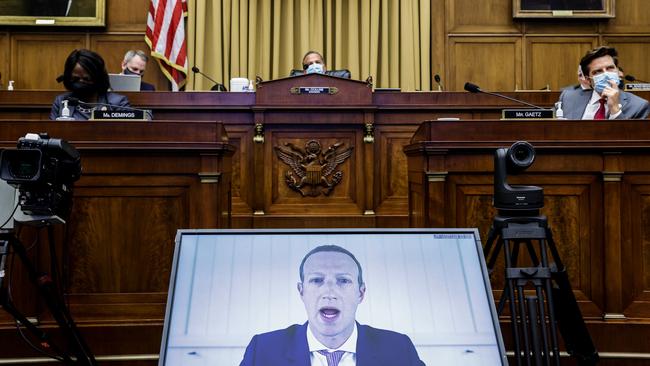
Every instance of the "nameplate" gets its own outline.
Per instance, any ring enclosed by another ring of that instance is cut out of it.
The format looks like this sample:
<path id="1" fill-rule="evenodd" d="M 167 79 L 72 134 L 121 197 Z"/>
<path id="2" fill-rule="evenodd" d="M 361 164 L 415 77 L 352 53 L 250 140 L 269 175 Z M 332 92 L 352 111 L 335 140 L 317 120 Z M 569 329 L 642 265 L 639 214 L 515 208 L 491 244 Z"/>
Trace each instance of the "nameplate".
<path id="1" fill-rule="evenodd" d="M 304 94 L 325 94 L 332 95 L 338 93 L 338 88 L 334 87 L 294 87 L 290 89 L 291 94 L 297 95 Z"/>
<path id="2" fill-rule="evenodd" d="M 502 112 L 502 119 L 554 119 L 554 110 L 550 109 L 503 109 Z"/>
<path id="3" fill-rule="evenodd" d="M 625 90 L 645 91 L 646 91 L 650 90 L 650 83 L 627 83 L 629 84 L 625 84 Z"/>
<path id="4" fill-rule="evenodd" d="M 92 110 L 91 120 L 145 120 L 145 116 L 144 111 L 135 110 L 133 111 L 110 111 Z"/>

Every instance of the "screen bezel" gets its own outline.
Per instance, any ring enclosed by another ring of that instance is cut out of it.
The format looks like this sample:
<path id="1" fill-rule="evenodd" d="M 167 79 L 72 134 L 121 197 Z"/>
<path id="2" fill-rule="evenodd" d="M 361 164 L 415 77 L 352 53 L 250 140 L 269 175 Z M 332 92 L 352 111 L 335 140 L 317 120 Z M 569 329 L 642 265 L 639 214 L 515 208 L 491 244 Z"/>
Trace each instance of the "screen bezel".
<path id="1" fill-rule="evenodd" d="M 424 228 L 376 229 L 329 229 L 181 229 L 177 231 L 172 266 L 170 274 L 170 282 L 166 307 L 159 360 L 158 366 L 165 366 L 166 355 L 169 339 L 170 324 L 173 307 L 173 299 L 182 241 L 183 236 L 210 235 L 304 235 L 358 234 L 360 235 L 369 234 L 403 234 L 407 235 L 420 234 L 470 234 L 474 236 L 475 248 L 480 264 L 484 287 L 490 308 L 490 312 L 501 359 L 503 365 L 508 365 L 505 349 L 495 305 L 481 243 L 478 228 L 450 228 L 438 229 Z"/>

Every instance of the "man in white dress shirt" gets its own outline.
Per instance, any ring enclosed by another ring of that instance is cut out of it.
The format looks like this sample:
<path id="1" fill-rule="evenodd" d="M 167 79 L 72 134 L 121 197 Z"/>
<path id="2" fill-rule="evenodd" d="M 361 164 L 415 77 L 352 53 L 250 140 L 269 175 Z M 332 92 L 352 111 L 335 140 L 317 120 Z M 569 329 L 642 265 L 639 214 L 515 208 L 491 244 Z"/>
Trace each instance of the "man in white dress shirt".
<path id="1" fill-rule="evenodd" d="M 559 100 L 562 104 L 565 119 L 585 119 L 589 120 L 612 119 L 645 119 L 650 111 L 648 101 L 633 94 L 625 92 L 619 89 L 620 77 L 618 67 L 618 53 L 614 48 L 603 46 L 589 51 L 581 60 L 580 65 L 584 74 L 589 80 L 592 89 L 576 88 L 569 88 L 562 91 Z"/>

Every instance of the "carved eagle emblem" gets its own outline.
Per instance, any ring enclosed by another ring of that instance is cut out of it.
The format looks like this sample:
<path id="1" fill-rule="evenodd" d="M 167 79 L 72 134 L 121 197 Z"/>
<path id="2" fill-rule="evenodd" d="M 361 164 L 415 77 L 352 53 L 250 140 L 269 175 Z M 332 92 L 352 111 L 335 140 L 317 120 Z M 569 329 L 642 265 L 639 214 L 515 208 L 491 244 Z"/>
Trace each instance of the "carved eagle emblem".
<path id="1" fill-rule="evenodd" d="M 346 149 L 342 148 L 343 143 L 336 143 L 332 145 L 323 153 L 320 142 L 314 140 L 310 140 L 305 143 L 305 148 L 301 149 L 292 143 L 285 143 L 284 146 L 275 146 L 274 148 L 279 159 L 292 169 L 285 172 L 285 181 L 290 188 L 298 192 L 303 196 L 318 196 L 321 192 L 325 195 L 329 195 L 335 186 L 340 183 L 343 177 L 343 172 L 336 169 L 338 165 L 342 163 L 351 156 L 353 148 L 349 147 Z"/>

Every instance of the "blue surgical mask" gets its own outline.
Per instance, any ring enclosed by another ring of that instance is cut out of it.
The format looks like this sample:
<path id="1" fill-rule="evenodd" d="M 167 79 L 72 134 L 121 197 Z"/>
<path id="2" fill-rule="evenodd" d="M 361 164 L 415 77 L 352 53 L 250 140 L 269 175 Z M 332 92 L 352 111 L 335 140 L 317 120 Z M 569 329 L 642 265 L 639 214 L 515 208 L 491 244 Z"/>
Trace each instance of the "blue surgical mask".
<path id="1" fill-rule="evenodd" d="M 616 84 L 619 84 L 620 78 L 617 72 L 613 72 L 609 71 L 597 75 L 592 78 L 593 80 L 594 88 L 598 94 L 601 94 L 606 87 L 611 86 L 608 80 L 614 80 Z"/>
<path id="2" fill-rule="evenodd" d="M 315 63 L 311 63 L 306 70 L 307 75 L 308 74 L 315 73 L 324 74 L 324 68 L 323 64 Z"/>

